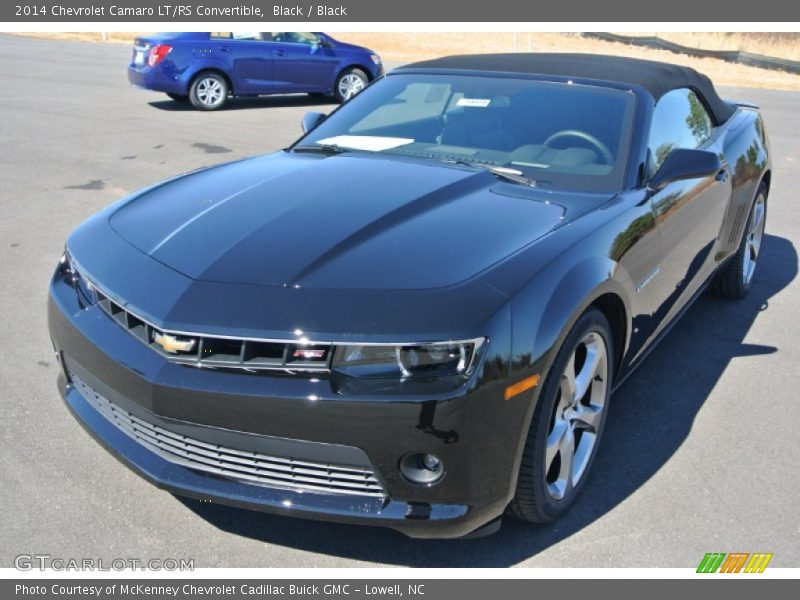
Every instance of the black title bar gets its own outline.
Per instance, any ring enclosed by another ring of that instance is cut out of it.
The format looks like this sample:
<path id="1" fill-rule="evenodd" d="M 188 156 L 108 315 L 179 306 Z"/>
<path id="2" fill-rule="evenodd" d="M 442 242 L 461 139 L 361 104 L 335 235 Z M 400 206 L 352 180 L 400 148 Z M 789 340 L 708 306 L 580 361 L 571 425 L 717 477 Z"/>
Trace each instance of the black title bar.
<path id="1" fill-rule="evenodd" d="M 292 2 L 288 1 L 236 0 L 14 0 L 0 4 L 0 22 L 17 23 L 105 22 L 114 23 L 151 22 L 440 22 L 705 22 L 800 22 L 800 3 L 783 0 L 761 0 L 757 3 L 741 0 L 675 0 L 645 3 L 640 0 L 566 0 L 558 2 L 499 0 L 484 2 L 448 0 L 323 0 Z"/>
<path id="2" fill-rule="evenodd" d="M 699 597 L 698 586 L 704 586 L 704 594 L 717 594 L 733 600 L 767 594 L 771 597 L 791 597 L 796 582 L 790 579 L 768 579 L 759 581 L 731 576 L 710 583 L 707 576 L 700 584 L 696 579 L 648 580 L 605 580 L 545 579 L 534 580 L 514 579 L 480 580 L 465 579 L 439 580 L 334 579 L 250 580 L 150 579 L 47 579 L 5 580 L 0 583 L 1 597 L 34 600 L 331 600 L 482 600 L 488 598 L 505 598 L 509 600 L 520 600 L 535 597 L 561 597 L 623 596 L 627 598 L 646 597 L 650 600 L 671 600 L 677 597 Z"/>

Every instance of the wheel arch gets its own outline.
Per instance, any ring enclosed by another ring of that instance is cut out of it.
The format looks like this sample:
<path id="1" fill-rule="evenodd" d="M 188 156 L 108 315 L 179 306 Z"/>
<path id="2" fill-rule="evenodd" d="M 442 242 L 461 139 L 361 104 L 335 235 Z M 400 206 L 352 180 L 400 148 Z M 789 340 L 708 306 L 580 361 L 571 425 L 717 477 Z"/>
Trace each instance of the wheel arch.
<path id="1" fill-rule="evenodd" d="M 337 69 L 333 82 L 333 85 L 335 85 L 341 75 L 348 70 L 356 68 L 364 72 L 367 77 L 368 82 L 372 82 L 375 78 L 371 72 L 369 68 L 362 63 L 351 61 L 343 63 L 344 64 Z"/>
<path id="2" fill-rule="evenodd" d="M 620 296 L 615 292 L 610 291 L 602 294 L 593 301 L 590 306 L 596 308 L 602 312 L 611 326 L 612 340 L 614 352 L 614 371 L 612 375 L 615 380 L 620 371 L 624 354 L 627 347 L 629 328 L 629 322 L 628 313 L 624 302 Z"/>
<path id="3" fill-rule="evenodd" d="M 562 324 L 551 346 L 551 358 L 555 355 L 576 323 L 584 313 L 593 308 L 599 310 L 607 319 L 611 328 L 612 340 L 614 355 L 614 380 L 620 373 L 624 358 L 628 349 L 632 327 L 631 311 L 624 288 L 616 280 L 608 279 L 599 283 L 593 288 L 586 290 L 581 298 L 576 297 L 570 302 L 564 305 L 571 307 L 556 311 L 550 311 L 544 320 L 554 323 L 561 322 Z M 548 371 L 552 361 L 552 358 L 547 364 Z M 556 317 L 559 313 L 563 314 L 561 318 Z"/>
<path id="4" fill-rule="evenodd" d="M 635 287 L 627 273 L 618 263 L 606 257 L 591 257 L 577 263 L 565 271 L 555 264 L 544 277 L 537 277 L 516 296 L 513 307 L 514 319 L 514 344 L 512 362 L 528 372 L 533 371 L 545 377 L 549 371 L 553 360 L 565 338 L 582 314 L 592 307 L 600 310 L 608 320 L 612 330 L 612 342 L 614 346 L 615 377 L 619 372 L 630 343 L 632 327 L 632 312 L 630 304 L 630 291 Z M 542 289 L 553 290 L 547 297 L 543 297 Z M 530 357 L 529 362 L 522 359 L 526 355 Z"/>
<path id="5" fill-rule="evenodd" d="M 766 188 L 766 194 L 768 197 L 770 191 L 771 183 L 771 169 L 768 168 L 763 174 L 761 179 L 761 183 L 765 184 Z"/>

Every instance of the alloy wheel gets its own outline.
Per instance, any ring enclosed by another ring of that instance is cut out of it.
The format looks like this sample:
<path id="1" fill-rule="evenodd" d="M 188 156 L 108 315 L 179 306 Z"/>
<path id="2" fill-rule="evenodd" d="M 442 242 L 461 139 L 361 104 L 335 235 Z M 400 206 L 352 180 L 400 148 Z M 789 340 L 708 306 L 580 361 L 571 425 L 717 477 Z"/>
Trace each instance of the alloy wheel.
<path id="1" fill-rule="evenodd" d="M 199 101 L 204 105 L 208 107 L 213 107 L 219 105 L 224 99 L 224 91 L 222 83 L 215 78 L 209 77 L 203 79 L 197 84 L 196 95 Z"/>
<path id="2" fill-rule="evenodd" d="M 765 196 L 761 193 L 756 200 L 750 222 L 749 230 L 746 232 L 744 254 L 742 265 L 742 280 L 745 286 L 749 285 L 753 277 L 755 270 L 759 254 L 763 236 L 765 223 Z"/>
<path id="3" fill-rule="evenodd" d="M 609 377 L 609 366 L 607 346 L 603 338 L 599 333 L 592 331 L 584 336 L 574 350 L 562 374 L 546 442 L 544 467 L 548 493 L 556 500 L 563 500 L 573 490 L 585 473 L 596 444 L 606 404 L 606 395 Z"/>
<path id="4" fill-rule="evenodd" d="M 338 90 L 340 95 L 344 100 L 348 100 L 355 95 L 364 89 L 366 84 L 362 77 L 354 73 L 348 73 L 341 78 L 338 85 Z"/>

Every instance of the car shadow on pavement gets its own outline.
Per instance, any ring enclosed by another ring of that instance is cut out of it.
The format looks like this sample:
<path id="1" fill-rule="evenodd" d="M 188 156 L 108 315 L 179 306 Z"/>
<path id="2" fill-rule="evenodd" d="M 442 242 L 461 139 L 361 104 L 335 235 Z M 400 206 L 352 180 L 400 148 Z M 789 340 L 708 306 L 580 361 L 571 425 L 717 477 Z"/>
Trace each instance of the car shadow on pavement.
<path id="1" fill-rule="evenodd" d="M 291 95 L 283 95 L 252 97 L 238 97 L 230 98 L 224 107 L 219 112 L 235 110 L 274 108 L 312 107 L 330 107 L 330 112 L 339 105 L 332 98 L 323 96 L 312 96 L 305 94 L 293 94 Z M 148 103 L 151 107 L 166 111 L 175 112 L 192 111 L 203 112 L 196 109 L 187 101 L 176 101 L 166 98 L 162 100 L 152 101 Z"/>
<path id="2" fill-rule="evenodd" d="M 292 548 L 370 562 L 421 567 L 503 567 L 518 564 L 579 531 L 620 504 L 659 471 L 686 439 L 698 412 L 733 358 L 780 352 L 779 348 L 750 344 L 743 341 L 759 313 L 769 310 L 769 300 L 797 277 L 798 259 L 794 246 L 788 239 L 765 235 L 759 269 L 748 297 L 739 302 L 703 295 L 614 396 L 605 437 L 582 495 L 564 518 L 548 525 L 534 525 L 506 518 L 500 533 L 477 540 L 413 540 L 391 530 L 311 521 L 264 514 L 182 499 L 186 506 L 213 525 L 226 532 Z M 293 566 L 279 565 L 239 564 L 234 557 L 225 566 Z"/>

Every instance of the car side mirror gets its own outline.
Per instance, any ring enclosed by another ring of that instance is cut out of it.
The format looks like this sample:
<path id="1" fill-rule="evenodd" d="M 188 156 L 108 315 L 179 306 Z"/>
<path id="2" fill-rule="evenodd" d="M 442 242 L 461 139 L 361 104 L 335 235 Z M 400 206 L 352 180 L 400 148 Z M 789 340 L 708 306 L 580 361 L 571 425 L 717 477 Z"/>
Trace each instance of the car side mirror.
<path id="1" fill-rule="evenodd" d="M 301 122 L 302 129 L 304 133 L 308 133 L 314 129 L 318 126 L 326 119 L 327 115 L 319 112 L 307 112 L 304 116 Z"/>
<path id="2" fill-rule="evenodd" d="M 647 187 L 653 191 L 659 190 L 669 183 L 675 181 L 706 177 L 723 172 L 724 166 L 716 153 L 704 150 L 677 148 L 672 150 L 660 167 L 650 180 Z"/>
<path id="3" fill-rule="evenodd" d="M 324 48 L 334 48 L 334 43 L 329 39 L 325 37 L 319 35 L 317 44 L 321 47 Z"/>

